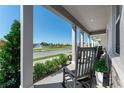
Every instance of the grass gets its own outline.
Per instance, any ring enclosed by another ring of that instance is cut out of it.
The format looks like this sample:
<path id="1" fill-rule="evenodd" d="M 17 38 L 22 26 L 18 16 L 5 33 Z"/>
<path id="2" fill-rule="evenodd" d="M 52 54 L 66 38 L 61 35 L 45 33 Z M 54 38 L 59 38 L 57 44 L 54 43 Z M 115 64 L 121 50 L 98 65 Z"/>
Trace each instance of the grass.
<path id="1" fill-rule="evenodd" d="M 40 48 L 38 49 L 33 49 L 33 52 L 42 52 L 44 50 Z"/>
<path id="2" fill-rule="evenodd" d="M 62 49 L 71 48 L 71 46 L 64 46 L 62 47 L 45 47 L 37 49 L 33 49 L 33 52 L 39 52 L 52 50 L 57 50 Z"/>
<path id="3" fill-rule="evenodd" d="M 55 55 L 47 56 L 35 58 L 33 58 L 33 61 L 36 61 L 46 59 L 59 56 L 62 54 L 57 54 Z"/>

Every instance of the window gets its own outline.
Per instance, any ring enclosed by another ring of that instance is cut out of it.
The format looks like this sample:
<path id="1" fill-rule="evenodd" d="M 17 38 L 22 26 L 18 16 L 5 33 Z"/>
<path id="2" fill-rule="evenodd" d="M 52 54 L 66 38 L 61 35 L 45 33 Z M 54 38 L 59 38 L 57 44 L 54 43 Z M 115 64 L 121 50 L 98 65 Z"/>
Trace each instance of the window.
<path id="1" fill-rule="evenodd" d="M 121 10 L 122 6 L 117 5 L 116 8 L 116 53 L 119 54 L 120 54 L 120 22 Z"/>

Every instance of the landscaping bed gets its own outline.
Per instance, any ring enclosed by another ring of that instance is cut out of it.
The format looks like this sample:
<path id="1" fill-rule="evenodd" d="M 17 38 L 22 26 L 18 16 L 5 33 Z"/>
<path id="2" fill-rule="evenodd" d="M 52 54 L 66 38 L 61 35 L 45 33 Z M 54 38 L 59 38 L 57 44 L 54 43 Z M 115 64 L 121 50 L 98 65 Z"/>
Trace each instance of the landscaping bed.
<path id="1" fill-rule="evenodd" d="M 33 74 L 33 78 L 34 82 L 36 82 L 51 74 L 56 71 L 60 69 L 65 65 L 66 65 L 68 60 L 68 56 L 64 54 L 60 54 L 58 58 L 55 58 L 51 60 L 47 60 L 46 62 L 42 63 L 36 63 L 34 66 Z"/>

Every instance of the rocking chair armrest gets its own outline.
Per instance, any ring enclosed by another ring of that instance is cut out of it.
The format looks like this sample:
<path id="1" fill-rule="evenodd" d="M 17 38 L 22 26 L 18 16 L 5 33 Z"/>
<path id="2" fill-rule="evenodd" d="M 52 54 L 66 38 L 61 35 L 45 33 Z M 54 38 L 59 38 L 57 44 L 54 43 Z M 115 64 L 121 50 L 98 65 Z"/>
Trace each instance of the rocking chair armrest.
<path id="1" fill-rule="evenodd" d="M 63 68 L 64 70 L 63 69 L 64 73 L 69 74 L 73 77 L 75 77 L 75 73 L 74 73 L 66 67 Z"/>

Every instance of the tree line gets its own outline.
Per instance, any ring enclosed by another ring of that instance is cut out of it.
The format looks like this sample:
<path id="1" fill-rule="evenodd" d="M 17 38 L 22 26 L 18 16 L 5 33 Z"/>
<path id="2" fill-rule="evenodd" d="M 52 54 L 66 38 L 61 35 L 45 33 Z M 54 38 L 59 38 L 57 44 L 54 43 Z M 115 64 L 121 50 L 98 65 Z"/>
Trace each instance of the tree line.
<path id="1" fill-rule="evenodd" d="M 72 46 L 69 44 L 65 44 L 57 43 L 53 43 L 41 42 L 40 45 L 43 46 L 51 46 L 55 47 L 66 46 Z"/>

